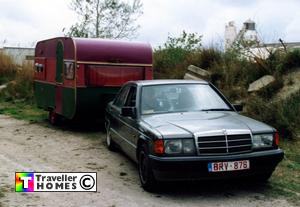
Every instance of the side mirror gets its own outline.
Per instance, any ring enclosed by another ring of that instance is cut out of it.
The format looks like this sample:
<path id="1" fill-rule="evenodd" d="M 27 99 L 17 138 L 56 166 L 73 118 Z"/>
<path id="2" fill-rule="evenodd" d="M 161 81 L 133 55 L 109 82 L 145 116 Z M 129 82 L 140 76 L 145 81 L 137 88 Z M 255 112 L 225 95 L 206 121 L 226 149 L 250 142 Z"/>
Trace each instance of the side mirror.
<path id="1" fill-rule="evenodd" d="M 136 118 L 136 108 L 134 107 L 122 107 L 121 110 L 121 116 L 127 117 Z"/>
<path id="2" fill-rule="evenodd" d="M 243 110 L 243 105 L 241 104 L 233 104 L 233 106 L 237 112 L 242 112 Z"/>

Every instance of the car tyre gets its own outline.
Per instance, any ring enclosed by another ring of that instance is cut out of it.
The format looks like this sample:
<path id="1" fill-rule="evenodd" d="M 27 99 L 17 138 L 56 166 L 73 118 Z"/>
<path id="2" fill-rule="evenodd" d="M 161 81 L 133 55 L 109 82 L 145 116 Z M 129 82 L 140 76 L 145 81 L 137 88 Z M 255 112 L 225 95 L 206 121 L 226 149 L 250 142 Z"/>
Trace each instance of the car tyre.
<path id="1" fill-rule="evenodd" d="M 143 144 L 140 149 L 138 155 L 138 164 L 139 176 L 141 184 L 142 187 L 147 191 L 152 192 L 156 190 L 157 188 L 157 181 L 154 176 L 153 173 L 153 172 L 149 159 L 149 154 L 147 146 L 144 144 Z"/>
<path id="2" fill-rule="evenodd" d="M 49 112 L 48 119 L 51 125 L 56 126 L 60 124 L 61 119 L 60 115 L 55 112 L 55 110 L 50 110 Z"/>

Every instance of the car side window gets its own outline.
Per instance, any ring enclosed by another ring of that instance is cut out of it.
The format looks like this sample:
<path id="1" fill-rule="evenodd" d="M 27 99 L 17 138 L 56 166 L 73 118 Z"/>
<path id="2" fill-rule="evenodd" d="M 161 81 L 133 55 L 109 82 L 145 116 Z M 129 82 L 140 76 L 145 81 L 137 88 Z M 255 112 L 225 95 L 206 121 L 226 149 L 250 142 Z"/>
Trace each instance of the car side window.
<path id="1" fill-rule="evenodd" d="M 125 106 L 131 107 L 135 107 L 136 105 L 136 92 L 137 90 L 135 86 L 132 86 L 130 89 L 129 93 L 127 97 L 127 100 L 126 101 Z"/>
<path id="2" fill-rule="evenodd" d="M 124 106 L 126 99 L 128 93 L 130 88 L 129 86 L 125 86 L 120 92 L 115 102 L 114 101 L 114 105 L 120 108 L 123 106 Z"/>

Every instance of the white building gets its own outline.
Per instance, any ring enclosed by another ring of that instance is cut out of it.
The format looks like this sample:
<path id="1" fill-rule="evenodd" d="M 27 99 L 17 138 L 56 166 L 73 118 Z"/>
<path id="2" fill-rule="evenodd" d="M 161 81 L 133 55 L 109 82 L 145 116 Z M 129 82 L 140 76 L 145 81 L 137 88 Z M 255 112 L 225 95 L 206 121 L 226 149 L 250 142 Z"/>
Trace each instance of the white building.
<path id="1" fill-rule="evenodd" d="M 14 62 L 19 65 L 21 65 L 25 62 L 28 61 L 32 61 L 34 60 L 35 50 L 34 48 L 30 48 L 14 47 L 2 47 L 0 51 L 1 51 L 9 56 L 13 58 Z"/>
<path id="2" fill-rule="evenodd" d="M 234 43 L 242 41 L 245 43 L 249 43 L 254 44 L 257 46 L 261 44 L 262 43 L 261 38 L 260 40 L 257 30 L 256 32 L 256 27 L 255 22 L 249 19 L 243 23 L 243 26 L 241 30 L 237 33 L 237 29 L 234 23 L 234 21 L 229 22 L 228 25 L 225 26 L 225 50 L 226 50 L 233 46 Z"/>
<path id="3" fill-rule="evenodd" d="M 259 57 L 265 59 L 270 55 L 270 52 L 274 52 L 276 50 L 287 51 L 296 49 L 300 49 L 300 42 L 291 42 L 283 43 L 277 42 L 279 43 L 271 43 L 261 44 L 261 45 L 249 48 L 248 55 L 249 57 L 254 56 Z"/>
<path id="4" fill-rule="evenodd" d="M 241 30 L 237 33 L 237 29 L 233 21 L 229 22 L 225 27 L 225 50 L 227 50 L 232 47 L 236 43 L 241 42 L 246 43 L 250 43 L 248 47 L 244 49 L 243 54 L 246 57 L 251 58 L 255 57 L 259 57 L 264 59 L 268 57 L 272 51 L 277 50 L 288 50 L 300 48 L 300 42 L 295 42 L 285 43 L 284 44 L 282 40 L 280 40 L 276 43 L 263 43 L 263 42 L 259 36 L 258 31 L 257 33 L 255 22 L 249 19 L 250 20 L 245 21 Z"/>
<path id="5" fill-rule="evenodd" d="M 257 45 L 261 44 L 262 43 L 261 38 L 260 40 L 257 30 L 256 32 L 256 27 L 255 22 L 249 19 L 245 22 L 244 22 L 242 30 L 239 33 L 237 37 L 239 39 L 243 39 L 244 41 L 248 41 L 256 44 Z"/>
<path id="6" fill-rule="evenodd" d="M 225 24 L 225 50 L 229 49 L 231 47 L 235 40 L 237 36 L 237 30 L 235 24 L 235 22 L 234 21 L 230 21 L 226 26 Z"/>

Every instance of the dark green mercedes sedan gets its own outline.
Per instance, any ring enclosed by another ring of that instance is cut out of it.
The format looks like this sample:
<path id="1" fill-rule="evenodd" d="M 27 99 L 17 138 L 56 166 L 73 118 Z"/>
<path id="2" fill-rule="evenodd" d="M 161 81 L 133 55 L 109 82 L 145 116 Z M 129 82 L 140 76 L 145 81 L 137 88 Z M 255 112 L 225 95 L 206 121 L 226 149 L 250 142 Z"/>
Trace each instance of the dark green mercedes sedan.
<path id="1" fill-rule="evenodd" d="M 134 81 L 126 83 L 121 89 L 113 101 L 108 104 L 106 112 L 107 145 L 110 150 L 121 149 L 131 158 L 138 163 L 139 175 L 142 187 L 147 190 L 154 190 L 159 181 L 192 180 L 249 178 L 264 181 L 269 178 L 279 162 L 283 159 L 284 154 L 282 150 L 278 148 L 279 137 L 276 129 L 263 123 L 241 115 L 237 112 L 242 110 L 241 105 L 233 105 L 210 83 L 203 81 L 175 80 L 150 80 L 148 81 Z"/>

